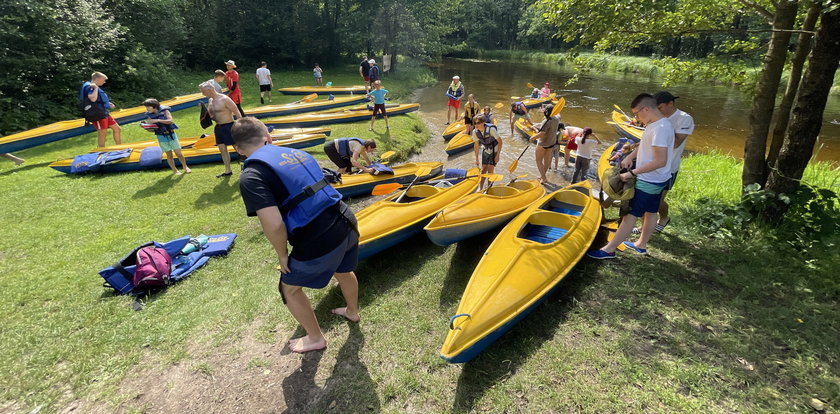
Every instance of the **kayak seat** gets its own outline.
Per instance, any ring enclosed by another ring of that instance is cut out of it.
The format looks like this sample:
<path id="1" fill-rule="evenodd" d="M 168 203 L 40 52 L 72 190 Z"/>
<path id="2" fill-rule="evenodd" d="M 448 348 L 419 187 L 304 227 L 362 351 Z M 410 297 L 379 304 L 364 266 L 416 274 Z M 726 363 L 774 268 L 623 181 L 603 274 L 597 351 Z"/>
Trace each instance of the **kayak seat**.
<path id="1" fill-rule="evenodd" d="M 567 233 L 566 229 L 551 226 L 531 224 L 529 222 L 521 231 L 519 237 L 539 243 L 544 244 L 549 244 L 554 242 L 562 237 Z"/>
<path id="2" fill-rule="evenodd" d="M 411 187 L 400 201 L 400 203 L 409 203 L 427 198 L 436 194 L 442 191 L 438 188 L 433 186 L 427 185 L 417 185 Z"/>
<path id="3" fill-rule="evenodd" d="M 521 191 L 526 191 L 531 189 L 536 186 L 533 182 L 529 181 L 516 181 L 508 185 L 508 187 L 512 187 L 517 189 Z"/>
<path id="4" fill-rule="evenodd" d="M 559 201 L 555 199 L 551 199 L 547 204 L 542 207 L 542 209 L 554 212 L 559 213 L 575 216 L 580 216 L 583 209 L 582 206 L 564 202 Z"/>
<path id="5" fill-rule="evenodd" d="M 514 195 L 520 192 L 518 189 L 506 186 L 495 186 L 486 191 L 488 195 L 501 197 L 510 196 Z"/>

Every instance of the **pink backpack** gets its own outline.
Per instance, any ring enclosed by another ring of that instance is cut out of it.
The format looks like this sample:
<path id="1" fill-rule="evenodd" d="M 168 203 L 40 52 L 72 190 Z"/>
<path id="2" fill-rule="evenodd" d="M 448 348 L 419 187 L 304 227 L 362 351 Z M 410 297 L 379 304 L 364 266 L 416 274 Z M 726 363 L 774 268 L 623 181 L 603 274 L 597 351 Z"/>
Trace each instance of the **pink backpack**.
<path id="1" fill-rule="evenodd" d="M 171 268 L 172 263 L 170 255 L 162 248 L 151 246 L 147 246 L 138 250 L 136 254 L 136 266 L 133 278 L 133 284 L 135 288 L 148 288 L 163 287 L 169 285 Z"/>

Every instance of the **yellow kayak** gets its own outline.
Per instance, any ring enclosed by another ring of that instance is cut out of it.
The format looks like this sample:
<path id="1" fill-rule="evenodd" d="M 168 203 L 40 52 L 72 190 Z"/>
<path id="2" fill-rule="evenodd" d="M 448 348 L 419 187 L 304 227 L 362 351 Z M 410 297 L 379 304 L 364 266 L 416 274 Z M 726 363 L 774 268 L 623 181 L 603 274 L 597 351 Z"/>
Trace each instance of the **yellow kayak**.
<path id="1" fill-rule="evenodd" d="M 9 153 L 95 131 L 92 125 L 86 125 L 84 118 L 75 120 L 61 121 L 0 138 L 0 153 Z M 113 111 L 110 114 L 118 124 L 124 124 L 139 121 L 146 118 L 145 114 L 146 110 L 144 106 L 130 108 Z M 206 99 L 201 93 L 181 96 L 160 102 L 163 105 L 168 106 L 175 111 L 198 105 L 202 101 L 206 103 Z"/>
<path id="2" fill-rule="evenodd" d="M 605 171 L 611 167 L 609 160 L 616 148 L 618 144 L 613 144 L 602 153 L 599 159 L 598 166 L 598 179 L 601 180 Z"/>
<path id="3" fill-rule="evenodd" d="M 113 163 L 104 165 L 96 172 L 120 172 L 162 168 L 168 168 L 165 153 L 161 154 L 159 162 L 155 161 L 151 163 L 145 161 L 141 163 L 141 154 L 145 151 L 141 149 L 130 153 L 127 157 Z M 214 145 L 208 144 L 208 146 L 200 148 L 189 148 L 181 149 L 188 165 L 218 162 L 222 160 L 220 150 Z M 273 145 L 294 148 L 304 148 L 325 142 L 326 134 L 302 134 L 291 138 L 273 141 Z M 58 171 L 70 174 L 74 173 L 71 168 L 75 158 L 69 158 L 48 164 L 50 167 Z M 240 157 L 232 145 L 227 147 L 232 161 Z M 181 166 L 180 162 L 176 156 L 175 161 L 176 166 Z"/>
<path id="4" fill-rule="evenodd" d="M 400 190 L 356 213 L 360 235 L 359 244 L 359 259 L 364 259 L 401 242 L 420 232 L 432 216 L 451 203 L 476 190 L 480 179 L 478 176 L 464 179 L 449 187 L 441 187 L 425 184 L 412 186 L 399 203 L 395 201 L 405 192 Z M 478 174 L 479 169 L 471 169 L 466 172 L 467 177 Z"/>
<path id="5" fill-rule="evenodd" d="M 591 186 L 587 180 L 548 194 L 526 209 L 501 230 L 476 267 L 462 297 L 455 316 L 450 319 L 450 330 L 440 351 L 441 357 L 449 362 L 462 363 L 472 359 L 530 312 L 553 291 L 578 262 L 593 242 L 601 222 L 602 212 L 598 201 L 590 195 Z"/>
<path id="6" fill-rule="evenodd" d="M 451 155 L 474 148 L 474 142 L 471 136 L 466 134 L 465 130 L 464 132 L 458 133 L 455 137 L 448 141 L 445 150 L 448 155 Z"/>
<path id="7" fill-rule="evenodd" d="M 420 177 L 419 181 L 424 181 L 441 174 L 443 170 L 443 163 L 439 162 L 422 162 L 418 163 L 408 163 L 397 166 L 391 166 L 395 174 L 384 174 L 372 175 L 367 173 L 349 174 L 342 174 L 342 184 L 332 184 L 335 189 L 339 191 L 344 198 L 370 195 L 373 188 L 377 185 L 389 183 L 395 183 L 408 184 L 414 180 L 416 171 L 422 168 L 428 168 L 432 171 L 425 176 Z"/>
<path id="8" fill-rule="evenodd" d="M 319 100 L 307 102 L 291 103 L 280 105 L 268 105 L 250 109 L 246 111 L 246 115 L 261 118 L 273 116 L 282 116 L 331 109 L 364 103 L 368 100 L 365 94 L 361 95 L 346 97 L 337 97 L 332 100 Z"/>
<path id="9" fill-rule="evenodd" d="M 364 107 L 353 108 L 294 115 L 269 119 L 263 122 L 267 125 L 284 128 L 293 127 L 310 127 L 328 124 L 353 122 L 360 121 L 366 121 L 371 119 L 373 111 Z M 386 110 L 389 117 L 419 110 L 420 104 L 400 104 L 386 105 Z M 376 118 L 382 118 L 381 112 Z"/>
<path id="10" fill-rule="evenodd" d="M 287 95 L 305 95 L 313 93 L 324 94 L 331 94 L 335 95 L 342 94 L 365 94 L 366 92 L 365 86 L 361 85 L 355 86 L 306 86 L 279 88 L 278 91 Z"/>
<path id="11" fill-rule="evenodd" d="M 323 134 L 329 136 L 331 132 L 331 128 L 316 127 L 318 128 L 299 128 L 275 129 L 270 133 L 273 140 L 287 139 L 299 135 Z M 140 141 L 126 144 L 92 148 L 89 152 L 97 152 L 114 151 L 129 148 L 137 150 L 153 146 L 158 146 L 158 142 L 155 138 L 154 140 Z M 187 148 L 196 144 L 196 142 L 203 139 L 206 142 L 214 142 L 214 135 L 210 134 L 202 138 L 197 137 L 183 138 L 179 138 L 179 142 L 183 148 Z"/>
<path id="12" fill-rule="evenodd" d="M 640 140 L 644 132 L 644 128 L 630 125 L 628 119 L 622 114 L 614 110 L 611 115 L 612 117 L 612 125 L 620 135 L 637 141 Z"/>
<path id="13" fill-rule="evenodd" d="M 514 123 L 514 129 L 521 134 L 523 138 L 527 138 L 530 142 L 531 138 L 537 133 L 529 127 L 531 124 L 527 121 L 521 118 Z M 570 155 L 570 162 L 574 162 L 576 155 L 576 150 L 571 150 Z M 565 142 L 561 141 L 560 144 L 560 150 L 562 153 L 565 149 Z"/>
<path id="14" fill-rule="evenodd" d="M 538 180 L 514 181 L 506 185 L 490 187 L 486 193 L 482 192 L 470 194 L 451 204 L 438 213 L 424 229 L 432 242 L 443 247 L 499 227 L 544 195 L 545 191 Z"/>

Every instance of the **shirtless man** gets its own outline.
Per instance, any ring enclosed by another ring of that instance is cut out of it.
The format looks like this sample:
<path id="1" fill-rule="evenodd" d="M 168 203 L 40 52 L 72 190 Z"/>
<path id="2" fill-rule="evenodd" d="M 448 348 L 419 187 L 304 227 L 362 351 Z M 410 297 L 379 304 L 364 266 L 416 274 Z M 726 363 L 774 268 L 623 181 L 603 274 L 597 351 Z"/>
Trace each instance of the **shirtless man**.
<path id="1" fill-rule="evenodd" d="M 239 108 L 228 96 L 218 93 L 211 82 L 207 81 L 199 85 L 202 94 L 208 98 L 208 114 L 216 123 L 214 130 L 216 144 L 220 151 L 225 169 L 223 173 L 216 175 L 217 178 L 227 177 L 232 175 L 230 154 L 227 147 L 229 145 L 234 145 L 231 130 L 235 120 L 240 118 Z"/>

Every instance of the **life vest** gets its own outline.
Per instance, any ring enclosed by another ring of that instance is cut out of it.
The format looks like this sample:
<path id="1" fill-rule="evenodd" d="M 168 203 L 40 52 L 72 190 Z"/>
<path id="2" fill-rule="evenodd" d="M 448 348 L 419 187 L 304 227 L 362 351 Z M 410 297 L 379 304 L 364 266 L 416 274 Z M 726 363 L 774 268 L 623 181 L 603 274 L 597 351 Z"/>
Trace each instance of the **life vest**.
<path id="1" fill-rule="evenodd" d="M 158 127 L 153 130 L 156 135 L 171 135 L 175 129 L 178 129 L 178 127 L 174 122 L 171 124 L 162 124 L 160 123 L 154 124 Z M 147 112 L 146 116 L 151 119 L 166 120 L 167 118 L 163 111 L 170 111 L 171 114 L 171 108 L 168 106 L 160 106 L 160 107 L 157 113 L 153 113 Z"/>
<path id="2" fill-rule="evenodd" d="M 477 127 L 474 131 L 478 140 L 479 144 L 488 149 L 493 150 L 498 143 L 495 137 L 491 133 L 491 129 L 496 129 L 498 135 L 497 126 L 490 124 L 485 124 L 484 132 L 481 132 Z"/>
<path id="3" fill-rule="evenodd" d="M 448 89 L 448 94 L 449 94 L 455 97 L 456 99 L 462 95 L 464 90 L 463 82 L 459 82 L 458 86 L 456 87 L 453 82 L 451 82 Z"/>
<path id="4" fill-rule="evenodd" d="M 512 104 L 512 108 L 511 111 L 515 114 L 520 115 L 524 115 L 528 112 L 522 107 L 524 106 L 522 102 L 521 101 L 517 101 Z"/>
<path id="5" fill-rule="evenodd" d="M 372 80 L 378 80 L 379 78 L 379 67 L 374 64 L 370 67 L 369 72 L 369 79 Z"/>
<path id="6" fill-rule="evenodd" d="M 492 122 L 492 113 L 490 114 L 484 114 L 483 112 L 484 120 L 486 125 L 494 125 Z"/>
<path id="7" fill-rule="evenodd" d="M 531 94 L 531 98 L 536 99 L 540 97 L 540 90 L 539 90 L 535 88 L 532 92 Z"/>
<path id="8" fill-rule="evenodd" d="M 341 199 L 341 194 L 326 182 L 320 166 L 308 153 L 296 149 L 266 145 L 257 150 L 246 159 L 244 167 L 254 162 L 260 162 L 270 167 L 275 173 L 290 194 L 289 198 L 281 202 L 278 206 L 285 224 L 290 234 L 294 234 L 295 230 L 308 224 L 328 208 L 338 203 Z"/>
<path id="9" fill-rule="evenodd" d="M 465 106 L 465 111 L 468 117 L 471 119 L 477 114 L 477 109 L 478 109 L 474 103 L 472 106 L 468 103 Z"/>
<path id="10" fill-rule="evenodd" d="M 350 150 L 350 141 L 354 141 L 359 143 L 363 145 L 364 141 L 359 138 L 338 138 L 334 141 L 336 142 L 338 154 L 343 158 L 350 158 L 354 152 Z"/>
<path id="11" fill-rule="evenodd" d="M 110 101 L 107 94 L 100 86 L 99 90 L 97 100 L 93 102 L 100 105 L 105 109 L 106 113 L 110 111 Z M 84 92 L 86 88 L 91 85 L 91 82 L 87 81 L 83 83 L 83 84 L 80 90 L 79 103 L 84 103 L 87 96 Z"/>

